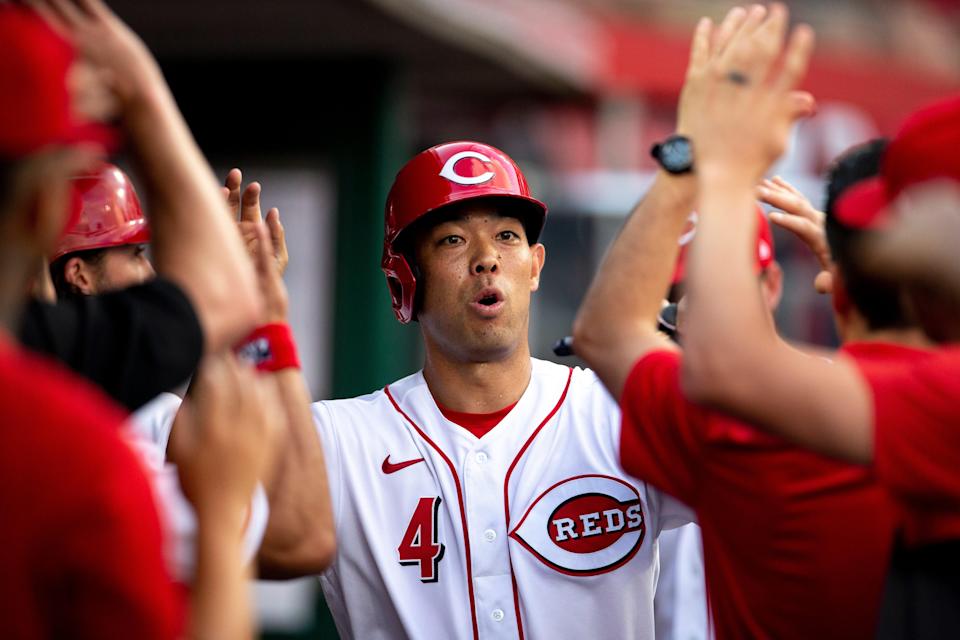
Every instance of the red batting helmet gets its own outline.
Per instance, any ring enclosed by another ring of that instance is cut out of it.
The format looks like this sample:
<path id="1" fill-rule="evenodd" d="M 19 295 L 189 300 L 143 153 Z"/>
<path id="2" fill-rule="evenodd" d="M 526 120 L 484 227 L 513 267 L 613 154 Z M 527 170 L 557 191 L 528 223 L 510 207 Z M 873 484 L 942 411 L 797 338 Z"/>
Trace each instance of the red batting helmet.
<path id="1" fill-rule="evenodd" d="M 761 207 L 757 204 L 756 208 L 757 216 L 757 234 L 755 270 L 757 274 L 762 273 L 775 260 L 774 249 L 774 241 L 771 227 Z M 684 281 L 688 246 L 694 237 L 699 216 L 698 212 L 692 212 L 688 219 L 688 223 L 679 240 L 680 250 L 671 283 L 675 285 Z"/>
<path id="2" fill-rule="evenodd" d="M 535 243 L 542 229 L 546 214 L 546 206 L 531 196 L 526 180 L 516 163 L 503 152 L 491 146 L 477 142 L 462 141 L 437 145 L 415 156 L 397 174 L 386 203 L 384 245 L 381 265 L 387 280 L 396 317 L 403 324 L 416 318 L 415 297 L 417 283 L 414 271 L 397 242 L 403 231 L 423 216 L 453 203 L 482 198 L 500 199 L 513 205 L 510 215 L 516 215 L 523 222 L 529 242 Z"/>
<path id="3" fill-rule="evenodd" d="M 79 251 L 150 242 L 150 232 L 136 193 L 127 175 L 114 165 L 104 163 L 87 175 L 77 176 L 72 180 L 73 202 L 70 223 L 60 240 L 51 258 L 51 262 L 66 254 Z"/>

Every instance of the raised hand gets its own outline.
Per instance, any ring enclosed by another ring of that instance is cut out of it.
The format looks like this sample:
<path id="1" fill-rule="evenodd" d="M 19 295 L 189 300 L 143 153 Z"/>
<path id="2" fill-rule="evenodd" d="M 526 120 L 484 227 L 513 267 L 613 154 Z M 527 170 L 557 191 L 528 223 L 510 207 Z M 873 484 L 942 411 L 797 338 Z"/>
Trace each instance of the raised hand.
<path id="1" fill-rule="evenodd" d="M 239 228 L 245 244 L 251 256 L 255 257 L 259 246 L 259 233 L 257 228 L 263 225 L 265 221 L 270 240 L 272 255 L 275 261 L 279 276 L 283 276 L 289 262 L 289 256 L 285 239 L 285 231 L 280 219 L 279 209 L 275 207 L 268 210 L 265 220 L 262 215 L 260 200 L 262 189 L 259 182 L 251 182 L 242 190 L 242 171 L 234 167 L 228 174 L 222 192 L 235 219 L 239 219 Z"/>
<path id="2" fill-rule="evenodd" d="M 685 96 L 683 132 L 693 140 L 696 170 L 699 176 L 711 175 L 716 171 L 756 184 L 768 168 L 785 150 L 792 125 L 798 118 L 812 114 L 815 104 L 810 94 L 796 90 L 806 71 L 813 48 L 813 31 L 805 25 L 796 26 L 786 42 L 788 11 L 782 4 L 772 4 L 769 10 L 760 5 L 753 5 L 743 14 L 733 9 L 714 36 L 707 21 L 700 21 L 694 48 L 697 62 L 690 64 L 699 82 Z"/>
<path id="3" fill-rule="evenodd" d="M 779 176 L 766 180 L 757 188 L 758 199 L 780 210 L 771 212 L 769 218 L 774 224 L 791 232 L 804 242 L 818 260 L 821 270 L 817 275 L 814 282 L 815 289 L 822 294 L 830 293 L 832 289 L 832 280 L 831 269 L 833 264 L 825 232 L 825 214 L 815 208 L 807 198 L 791 184 Z"/>
<path id="4" fill-rule="evenodd" d="M 50 24 L 71 40 L 85 61 L 93 67 L 89 71 L 104 79 L 123 105 L 129 105 L 152 91 L 165 90 L 166 86 L 156 61 L 139 37 L 125 24 L 100 0 L 29 0 L 27 4 L 47 19 Z"/>

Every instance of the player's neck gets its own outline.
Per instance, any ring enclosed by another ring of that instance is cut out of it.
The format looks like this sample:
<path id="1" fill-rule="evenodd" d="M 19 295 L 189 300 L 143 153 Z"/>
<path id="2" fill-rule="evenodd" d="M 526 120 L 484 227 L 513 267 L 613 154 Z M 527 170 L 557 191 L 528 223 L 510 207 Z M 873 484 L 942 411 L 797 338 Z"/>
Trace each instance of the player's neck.
<path id="1" fill-rule="evenodd" d="M 881 342 L 919 348 L 933 348 L 934 344 L 919 327 L 876 329 L 872 329 L 864 317 L 853 309 L 846 316 L 843 323 L 839 327 L 843 343 L 860 342 Z"/>
<path id="2" fill-rule="evenodd" d="M 867 330 L 859 334 L 857 338 L 847 340 L 849 341 L 866 342 L 880 342 L 918 348 L 922 349 L 931 348 L 936 346 L 926 335 L 920 328 L 906 328 L 901 329 Z"/>
<path id="3" fill-rule="evenodd" d="M 528 343 L 524 342 L 505 358 L 486 362 L 465 362 L 454 360 L 435 350 L 428 349 L 423 371 L 424 377 L 433 397 L 442 405 L 455 411 L 471 413 L 490 413 L 517 402 L 528 386 L 531 374 L 531 362 Z"/>

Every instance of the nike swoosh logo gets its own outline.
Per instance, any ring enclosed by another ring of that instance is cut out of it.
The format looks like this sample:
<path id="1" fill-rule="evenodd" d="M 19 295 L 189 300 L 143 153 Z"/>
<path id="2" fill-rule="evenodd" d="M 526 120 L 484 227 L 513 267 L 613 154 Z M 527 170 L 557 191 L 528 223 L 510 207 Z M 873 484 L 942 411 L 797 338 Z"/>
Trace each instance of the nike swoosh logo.
<path id="1" fill-rule="evenodd" d="M 404 461 L 397 463 L 391 463 L 389 454 L 384 460 L 382 464 L 382 470 L 384 474 L 391 474 L 410 466 L 424 461 L 424 458 L 420 458 Z"/>

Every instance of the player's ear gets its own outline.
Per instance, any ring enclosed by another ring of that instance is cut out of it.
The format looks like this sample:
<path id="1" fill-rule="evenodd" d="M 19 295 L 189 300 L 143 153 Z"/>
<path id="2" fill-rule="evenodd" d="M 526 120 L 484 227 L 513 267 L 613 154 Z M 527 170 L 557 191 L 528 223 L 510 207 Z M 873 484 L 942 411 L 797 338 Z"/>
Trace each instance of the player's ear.
<path id="1" fill-rule="evenodd" d="M 64 265 L 64 278 L 66 282 L 74 287 L 84 295 L 92 295 L 94 292 L 94 275 L 91 267 L 88 263 L 78 256 L 73 256 Z"/>
<path id="2" fill-rule="evenodd" d="M 762 286 L 765 304 L 771 312 L 775 311 L 782 297 L 782 290 L 783 274 L 780 265 L 775 261 L 769 264 L 765 269 Z"/>
<path id="3" fill-rule="evenodd" d="M 531 264 L 531 291 L 536 291 L 539 287 L 540 275 L 544 266 L 545 256 L 545 248 L 543 244 L 537 243 L 530 247 L 532 257 Z"/>

